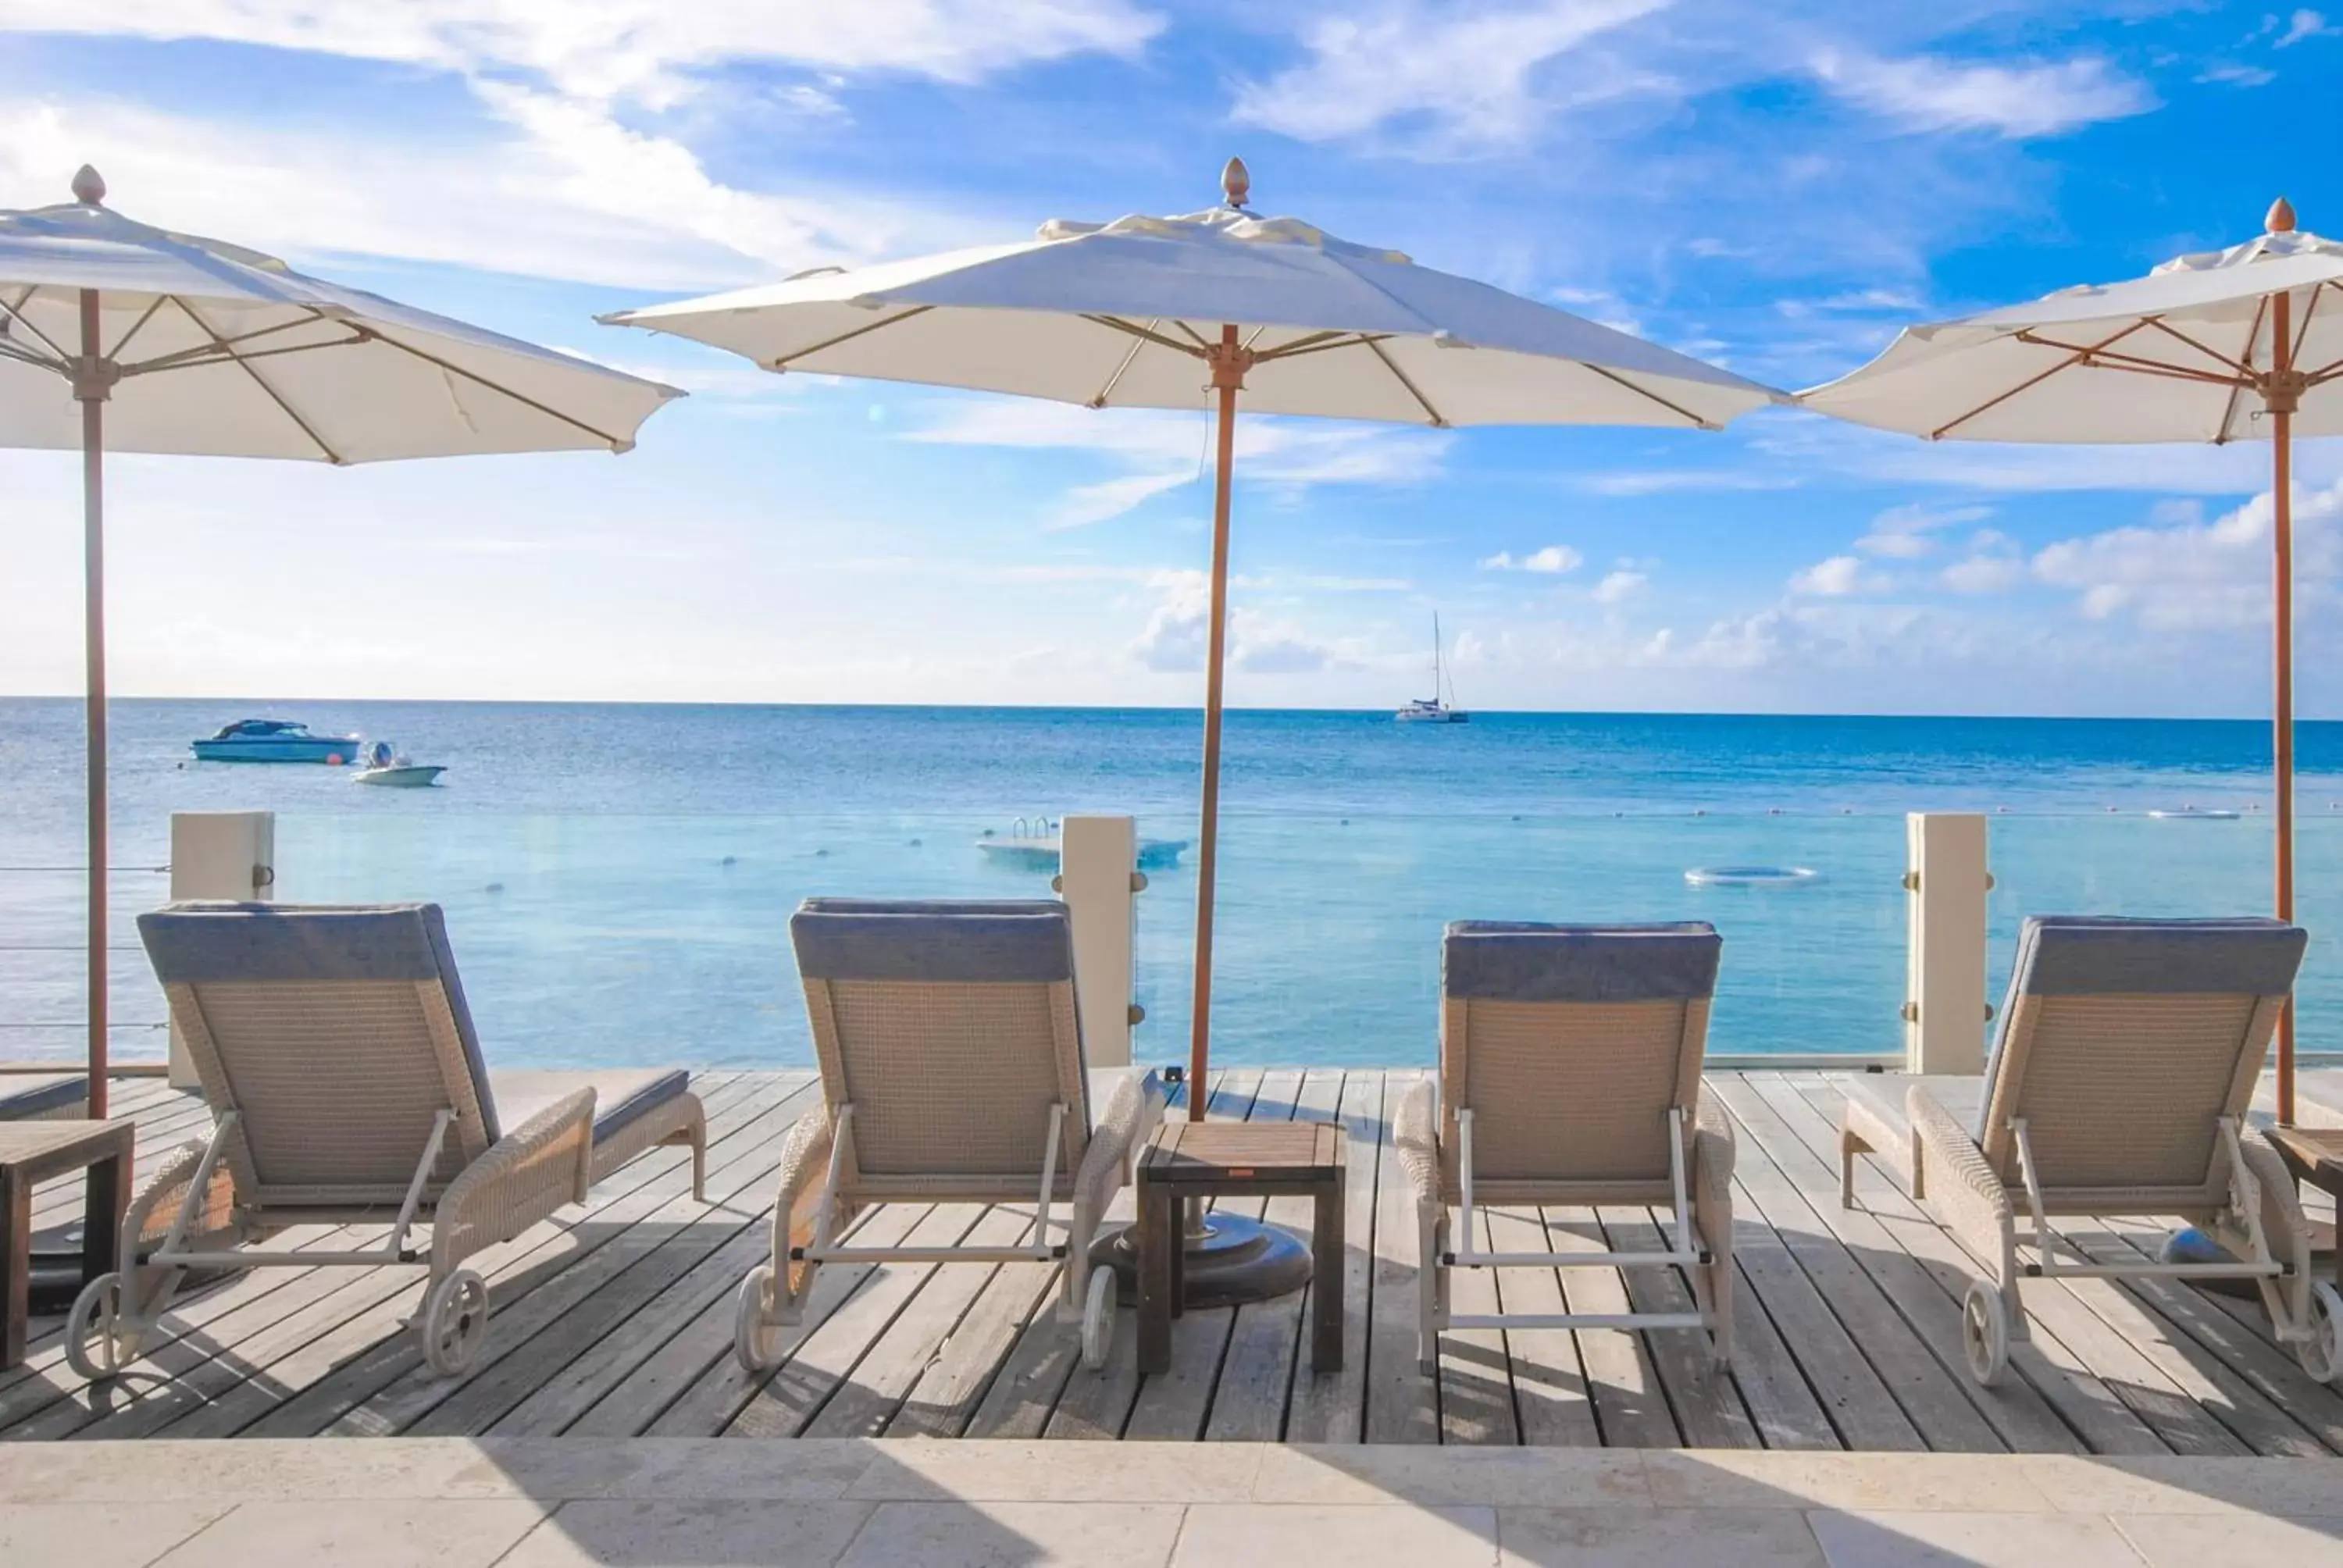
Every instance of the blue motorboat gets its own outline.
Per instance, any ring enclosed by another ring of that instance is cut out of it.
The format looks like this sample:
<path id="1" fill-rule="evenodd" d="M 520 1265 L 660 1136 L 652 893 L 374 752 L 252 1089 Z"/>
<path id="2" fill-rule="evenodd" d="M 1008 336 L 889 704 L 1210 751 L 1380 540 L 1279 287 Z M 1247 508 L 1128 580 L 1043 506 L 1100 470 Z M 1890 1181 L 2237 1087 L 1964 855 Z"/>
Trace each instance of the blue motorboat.
<path id="1" fill-rule="evenodd" d="M 300 722 L 253 718 L 226 725 L 213 736 L 190 742 L 196 759 L 205 761 L 326 764 L 338 766 L 357 759 L 361 743 L 357 736 L 315 735 Z"/>

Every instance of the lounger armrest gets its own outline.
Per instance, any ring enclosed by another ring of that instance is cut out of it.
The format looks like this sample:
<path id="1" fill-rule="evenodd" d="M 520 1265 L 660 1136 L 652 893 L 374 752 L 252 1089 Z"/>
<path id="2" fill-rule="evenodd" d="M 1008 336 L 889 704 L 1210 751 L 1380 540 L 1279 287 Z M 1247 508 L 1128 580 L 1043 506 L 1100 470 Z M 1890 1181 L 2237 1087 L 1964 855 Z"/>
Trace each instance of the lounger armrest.
<path id="1" fill-rule="evenodd" d="M 1906 1111 L 1927 1172 L 1926 1207 L 1937 1211 L 1946 1225 L 1979 1256 L 1993 1260 L 1998 1271 L 1995 1282 L 2006 1286 L 2014 1269 L 2014 1213 L 2009 1193 L 1961 1121 L 1924 1087 L 1915 1083 L 1906 1092 Z"/>
<path id="2" fill-rule="evenodd" d="M 2261 1225 L 2274 1258 L 2294 1269 L 2297 1278 L 2308 1276 L 2311 1267 L 2311 1239 L 2308 1223 L 2301 1207 L 2296 1181 L 2275 1150 L 2258 1137 L 2247 1136 L 2239 1140 L 2246 1167 L 2258 1191 Z M 2247 1244 L 2243 1228 L 2224 1213 L 2215 1223 L 2216 1239 L 2240 1254 Z"/>
<path id="3" fill-rule="evenodd" d="M 585 1200 L 592 1174 L 592 1127 L 596 1104 L 595 1091 L 586 1087 L 561 1098 L 508 1133 L 461 1171 L 441 1194 L 434 1212 L 431 1270 L 434 1281 L 444 1279 L 466 1256 L 514 1237 L 568 1203 Z"/>
<path id="4" fill-rule="evenodd" d="M 1134 1067 L 1119 1077 L 1094 1127 L 1072 1186 L 1073 1205 L 1069 1235 L 1070 1256 L 1078 1261 L 1085 1252 L 1109 1202 L 1130 1178 L 1133 1159 L 1161 1122 L 1169 1097 L 1157 1072 Z"/>
<path id="5" fill-rule="evenodd" d="M 126 1213 L 121 1231 L 119 1257 L 127 1264 L 161 1242 L 177 1218 L 189 1186 L 202 1162 L 207 1143 L 200 1140 L 183 1144 L 166 1156 L 138 1188 Z M 202 1251 L 232 1240 L 236 1230 L 232 1177 L 224 1160 L 216 1168 L 207 1192 L 186 1237 L 186 1246 Z"/>
<path id="6" fill-rule="evenodd" d="M 1402 1096 L 1393 1119 L 1393 1144 L 1400 1161 L 1409 1178 L 1419 1208 L 1436 1207 L 1442 1202 L 1441 1163 L 1435 1109 L 1435 1085 L 1429 1079 L 1416 1082 Z"/>
<path id="7" fill-rule="evenodd" d="M 811 1277 L 810 1266 L 791 1260 L 792 1250 L 811 1244 L 835 1139 L 835 1122 L 826 1102 L 799 1118 L 785 1136 L 780 1156 L 771 1234 L 773 1276 L 785 1300 L 769 1305 L 779 1313 L 793 1314 Z M 841 1212 L 834 1217 L 834 1229 L 842 1229 L 852 1209 L 841 1194 Z M 785 1314 L 776 1321 L 790 1321 Z"/>
<path id="8" fill-rule="evenodd" d="M 1690 1181 L 1694 1225 L 1702 1242 L 1714 1257 L 1729 1264 L 1733 1250 L 1732 1185 L 1737 1146 L 1732 1121 L 1715 1099 L 1704 1090 L 1698 1101 L 1692 1145 Z"/>

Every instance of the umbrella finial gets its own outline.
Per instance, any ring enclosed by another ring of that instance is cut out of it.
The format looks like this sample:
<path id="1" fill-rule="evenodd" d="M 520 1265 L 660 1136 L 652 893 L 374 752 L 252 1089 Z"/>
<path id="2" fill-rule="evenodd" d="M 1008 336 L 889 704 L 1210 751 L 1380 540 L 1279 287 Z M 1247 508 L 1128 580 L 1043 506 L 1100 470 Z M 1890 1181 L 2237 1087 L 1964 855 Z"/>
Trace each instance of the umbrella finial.
<path id="1" fill-rule="evenodd" d="M 2272 234 L 2292 233 L 2297 224 L 2296 213 L 2290 203 L 2281 196 L 2271 206 L 2266 218 L 2266 229 Z"/>
<path id="2" fill-rule="evenodd" d="M 1234 208 L 1243 208 L 1247 204 L 1250 193 L 1250 173 L 1241 157 L 1232 156 L 1227 162 L 1222 175 L 1222 187 L 1228 205 Z"/>
<path id="3" fill-rule="evenodd" d="M 93 206 L 102 205 L 106 190 L 106 183 L 94 166 L 85 164 L 77 170 L 71 182 L 71 191 L 77 202 Z"/>

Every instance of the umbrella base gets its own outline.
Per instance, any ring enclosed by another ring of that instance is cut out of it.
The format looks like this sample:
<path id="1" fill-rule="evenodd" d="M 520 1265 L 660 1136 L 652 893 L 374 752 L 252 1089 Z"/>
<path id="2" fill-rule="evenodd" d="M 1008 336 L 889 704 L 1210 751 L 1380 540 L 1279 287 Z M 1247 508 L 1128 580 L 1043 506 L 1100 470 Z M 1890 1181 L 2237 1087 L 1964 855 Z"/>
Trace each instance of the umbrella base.
<path id="1" fill-rule="evenodd" d="M 1202 1310 L 1267 1300 L 1302 1289 L 1310 1281 L 1313 1261 L 1306 1243 L 1289 1231 L 1236 1215 L 1207 1211 L 1202 1229 L 1185 1237 L 1183 1307 Z M 1114 1268 L 1120 1296 L 1126 1303 L 1137 1300 L 1137 1227 L 1126 1225 L 1101 1234 L 1091 1247 L 1091 1263 Z"/>

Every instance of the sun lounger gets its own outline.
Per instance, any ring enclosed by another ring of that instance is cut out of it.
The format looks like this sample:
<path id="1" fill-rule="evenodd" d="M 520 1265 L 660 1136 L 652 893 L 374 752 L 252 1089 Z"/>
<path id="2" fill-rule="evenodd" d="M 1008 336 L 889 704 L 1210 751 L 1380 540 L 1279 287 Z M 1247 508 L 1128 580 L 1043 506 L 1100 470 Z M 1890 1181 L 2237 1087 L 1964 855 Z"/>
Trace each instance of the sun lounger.
<path id="1" fill-rule="evenodd" d="M 784 1145 L 769 1260 L 752 1270 L 739 1292 L 735 1353 L 750 1371 L 774 1364 L 781 1329 L 798 1323 L 820 1265 L 830 1262 L 1061 1261 L 1061 1321 L 1080 1320 L 1085 1363 L 1105 1362 L 1117 1292 L 1111 1269 L 1087 1265 L 1100 1218 L 1165 1104 L 1156 1076 L 1133 1069 L 1115 1080 L 1095 1122 L 1076 1009 L 1071 921 L 1065 905 L 1052 901 L 876 901 L 810 900 L 792 916 L 791 932 L 820 1072 L 824 1103 L 794 1125 Z M 867 1204 L 896 1202 L 1033 1204 L 1033 1225 L 1020 1245 L 927 1248 L 853 1244 L 847 1229 Z M 1071 1204 L 1061 1223 L 1054 1206 Z"/>
<path id="2" fill-rule="evenodd" d="M 167 1156 L 134 1200 L 124 1227 L 126 1270 L 92 1282 L 73 1307 L 67 1357 L 85 1376 L 109 1377 L 133 1360 L 189 1270 L 428 1263 L 429 1286 L 417 1323 L 427 1364 L 443 1375 L 466 1370 L 484 1340 L 489 1307 L 487 1282 L 463 1261 L 587 1195 L 590 1183 L 627 1160 L 662 1144 L 690 1148 L 695 1196 L 702 1195 L 705 1115 L 683 1071 L 499 1075 L 488 1072 L 436 904 L 335 907 L 186 902 L 139 917 L 140 932 L 216 1119 L 210 1137 Z M 301 1224 L 387 1225 L 379 1246 L 345 1250 L 262 1251 L 249 1243 Z M 409 1241 L 414 1227 L 429 1225 L 427 1254 Z"/>
<path id="3" fill-rule="evenodd" d="M 1722 944 L 1707 923 L 1605 927 L 1458 922 L 1444 936 L 1439 1088 L 1420 1083 L 1400 1102 L 1393 1133 L 1398 1154 L 1414 1186 L 1420 1236 L 1419 1361 L 1426 1375 L 1436 1371 L 1437 1335 L 1444 1328 L 1704 1330 L 1718 1366 L 1730 1361 L 1733 1266 L 1730 1186 L 1735 1144 L 1729 1121 L 1700 1088 L 1704 1040 Z M 1449 1303 L 1448 1271 L 1463 1267 L 1676 1269 L 1690 1282 L 1692 1311 L 1618 1313 L 1455 1313 Z M 1664 1206 L 1674 1218 L 1664 1250 L 1648 1252 L 1479 1251 L 1476 1204 Z"/>
<path id="4" fill-rule="evenodd" d="M 2309 1236 L 2293 1186 L 2275 1151 L 2247 1131 L 2245 1114 L 2307 941 L 2303 930 L 2271 920 L 2179 920 L 2052 916 L 2026 922 L 1995 1049 L 1983 1079 L 1891 1078 L 1861 1081 L 1850 1097 L 1843 1137 L 1845 1201 L 1853 1203 L 1853 1157 L 1873 1149 L 1909 1161 L 1914 1194 L 1986 1265 L 1963 1298 L 1963 1352 L 1973 1376 L 1989 1387 L 2005 1374 L 2011 1343 L 2026 1336 L 2019 1282 L 2049 1277 L 2254 1281 L 2278 1336 L 2320 1380 L 2335 1376 L 2343 1298 L 2310 1275 Z M 2055 1230 L 2057 1218 L 2177 1218 L 2208 1229 L 2230 1255 L 2226 1261 L 2097 1262 Z M 1901 1084 L 1905 1114 L 1895 1116 L 1889 1096 Z"/>
<path id="5" fill-rule="evenodd" d="M 0 1074 L 0 1121 L 33 1120 L 75 1120 L 85 1117 L 88 1105 L 88 1080 L 81 1073 Z"/>

